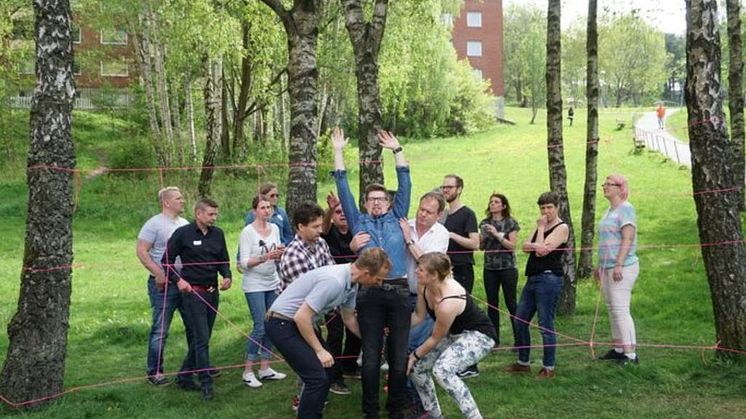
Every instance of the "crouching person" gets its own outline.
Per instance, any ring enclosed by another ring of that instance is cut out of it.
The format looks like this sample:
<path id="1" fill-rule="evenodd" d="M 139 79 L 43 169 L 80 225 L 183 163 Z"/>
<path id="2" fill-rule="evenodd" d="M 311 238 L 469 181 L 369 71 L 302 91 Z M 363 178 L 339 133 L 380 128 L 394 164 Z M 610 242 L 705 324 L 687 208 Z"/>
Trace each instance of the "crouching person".
<path id="1" fill-rule="evenodd" d="M 330 387 L 332 370 L 335 360 L 326 347 L 317 326 L 317 321 L 334 308 L 339 307 L 344 323 L 354 334 L 359 336 L 359 327 L 354 312 L 358 285 L 380 285 L 390 270 L 391 263 L 385 252 L 379 248 L 373 248 L 362 253 L 354 263 L 321 267 L 303 274 L 290 284 L 271 306 L 266 316 L 265 329 L 273 344 L 304 383 L 297 414 L 299 418 L 321 418 L 324 404 Z"/>
<path id="2" fill-rule="evenodd" d="M 433 252 L 425 254 L 419 259 L 416 273 L 419 290 L 416 310 L 412 315 L 412 325 L 418 324 L 427 314 L 436 321 L 431 336 L 410 354 L 407 371 L 411 372 L 409 376 L 418 392 L 424 408 L 431 418 L 443 418 L 430 372 L 454 400 L 465 418 L 472 419 L 483 418 L 468 388 L 458 374 L 470 365 L 475 364 L 490 352 L 496 340 L 495 328 L 485 313 L 479 309 L 465 289 L 452 277 L 450 261 L 446 254 Z"/>

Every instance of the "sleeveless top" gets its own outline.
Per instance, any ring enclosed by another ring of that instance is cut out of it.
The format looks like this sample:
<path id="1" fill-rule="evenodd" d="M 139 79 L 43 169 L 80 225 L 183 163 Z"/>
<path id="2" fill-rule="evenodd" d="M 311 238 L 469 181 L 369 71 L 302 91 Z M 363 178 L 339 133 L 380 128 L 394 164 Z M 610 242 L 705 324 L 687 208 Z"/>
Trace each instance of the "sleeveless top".
<path id="1" fill-rule="evenodd" d="M 525 271 L 526 276 L 538 275 L 546 271 L 550 271 L 556 275 L 560 276 L 564 275 L 562 263 L 561 259 L 563 254 L 566 250 L 566 246 L 567 242 L 565 241 L 548 254 L 542 257 L 537 256 L 534 252 L 530 252 Z M 545 238 L 549 236 L 557 227 L 566 223 L 563 221 L 543 233 Z M 536 233 L 535 231 L 530 242 L 536 241 Z"/>
<path id="2" fill-rule="evenodd" d="M 453 322 L 449 330 L 449 334 L 458 334 L 462 333 L 466 330 L 478 331 L 491 338 L 497 342 L 496 329 L 485 313 L 475 305 L 469 294 L 446 296 L 441 301 L 452 298 L 462 299 L 466 301 L 466 305 L 462 313 L 455 317 Z M 432 319 L 436 320 L 435 312 L 430 307 L 425 297 L 426 287 L 423 291 L 423 297 L 425 300 L 425 306 L 428 313 Z"/>

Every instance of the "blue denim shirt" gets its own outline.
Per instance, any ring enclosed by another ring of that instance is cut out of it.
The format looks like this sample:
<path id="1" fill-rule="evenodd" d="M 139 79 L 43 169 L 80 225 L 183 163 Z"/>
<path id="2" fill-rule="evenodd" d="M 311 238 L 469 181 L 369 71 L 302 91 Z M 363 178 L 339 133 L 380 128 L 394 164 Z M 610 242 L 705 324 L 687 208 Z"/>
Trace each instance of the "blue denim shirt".
<path id="1" fill-rule="evenodd" d="M 289 221 L 288 215 L 284 209 L 278 206 L 273 206 L 273 213 L 269 221 L 279 227 L 280 233 L 280 238 L 283 245 L 287 246 L 294 238 L 294 233 Z M 252 209 L 247 212 L 245 219 L 245 226 L 256 220 L 256 212 Z"/>
<path id="2" fill-rule="evenodd" d="M 410 205 L 411 185 L 410 171 L 408 166 L 396 168 L 398 187 L 392 209 L 377 218 L 360 212 L 350 190 L 345 171 L 333 171 L 332 175 L 335 179 L 339 199 L 350 229 L 353 235 L 359 232 L 367 232 L 371 238 L 370 242 L 357 253 L 367 248 L 381 247 L 385 251 L 392 262 L 392 267 L 386 279 L 401 278 L 406 277 L 407 273 L 406 258 L 406 247 L 398 219 L 407 217 Z"/>

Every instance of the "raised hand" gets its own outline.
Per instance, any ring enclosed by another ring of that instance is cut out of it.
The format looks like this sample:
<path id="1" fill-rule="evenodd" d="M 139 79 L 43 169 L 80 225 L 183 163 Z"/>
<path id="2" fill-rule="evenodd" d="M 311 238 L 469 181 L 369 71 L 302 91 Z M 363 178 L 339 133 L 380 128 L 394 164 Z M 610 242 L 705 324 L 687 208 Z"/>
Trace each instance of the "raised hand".
<path id="1" fill-rule="evenodd" d="M 396 137 L 389 131 L 379 130 L 377 134 L 378 140 L 381 147 L 393 150 L 401 146 Z"/>
<path id="2" fill-rule="evenodd" d="M 342 150 L 347 145 L 348 141 L 344 136 L 344 132 L 340 127 L 335 127 L 332 132 L 331 138 L 332 142 L 332 145 L 335 150 Z"/>

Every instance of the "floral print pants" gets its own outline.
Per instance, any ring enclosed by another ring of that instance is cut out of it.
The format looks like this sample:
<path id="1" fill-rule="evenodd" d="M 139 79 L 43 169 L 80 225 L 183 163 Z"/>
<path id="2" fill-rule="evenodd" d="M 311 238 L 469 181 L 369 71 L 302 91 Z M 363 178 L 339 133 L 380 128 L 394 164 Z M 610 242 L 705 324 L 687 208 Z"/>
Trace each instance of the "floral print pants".
<path id="1" fill-rule="evenodd" d="M 424 409 L 433 417 L 437 418 L 442 416 L 433 380 L 429 373 L 430 371 L 438 382 L 457 403 L 464 418 L 473 419 L 483 418 L 469 390 L 457 373 L 476 363 L 489 353 L 494 344 L 494 340 L 481 332 L 475 331 L 464 331 L 461 335 L 449 335 L 441 340 L 434 349 L 429 352 L 419 361 L 415 363 L 409 376 L 420 396 Z"/>

